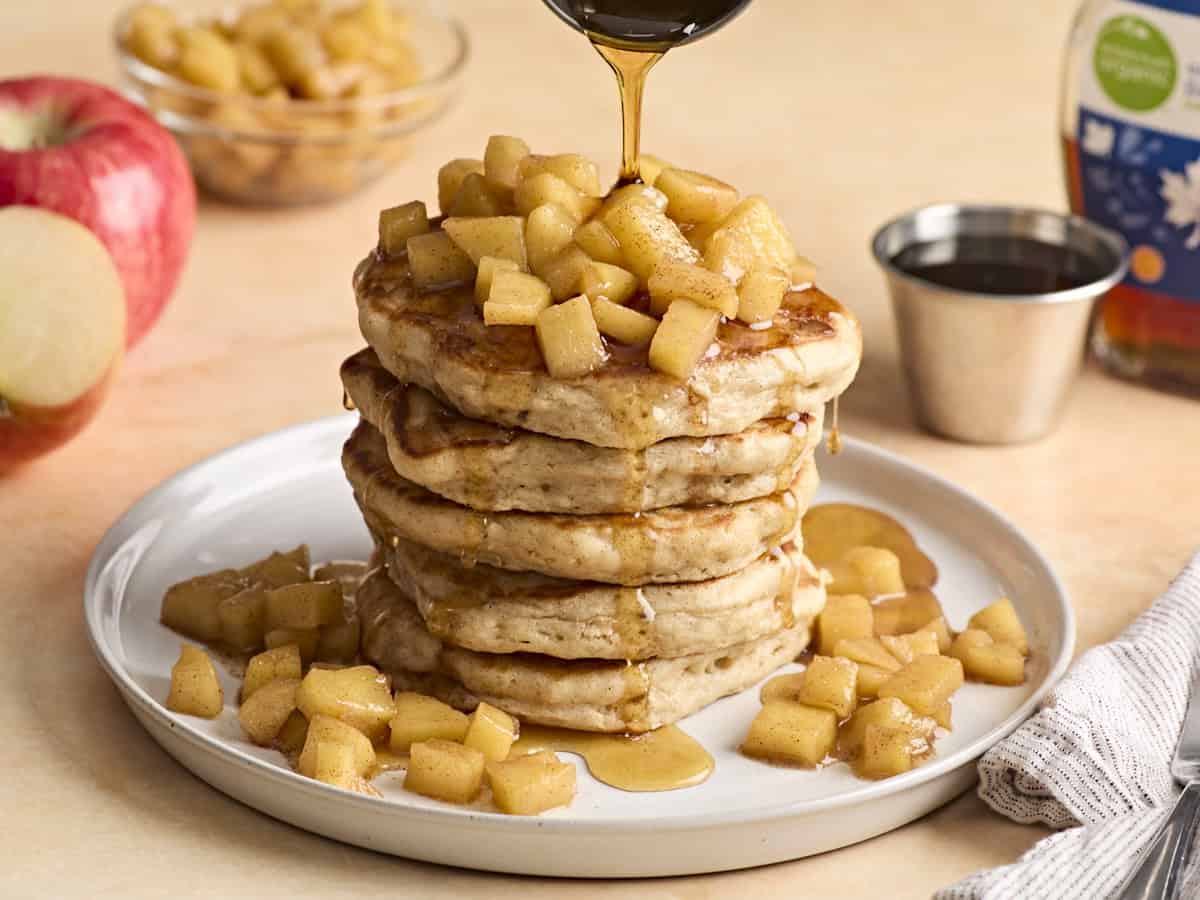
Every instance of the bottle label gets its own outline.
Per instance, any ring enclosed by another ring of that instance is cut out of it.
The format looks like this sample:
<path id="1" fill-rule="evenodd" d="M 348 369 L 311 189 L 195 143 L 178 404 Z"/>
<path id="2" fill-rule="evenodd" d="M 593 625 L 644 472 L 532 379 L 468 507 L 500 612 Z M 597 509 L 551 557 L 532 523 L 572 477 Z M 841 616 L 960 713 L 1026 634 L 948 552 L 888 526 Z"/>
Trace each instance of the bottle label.
<path id="1" fill-rule="evenodd" d="M 1151 0 L 1147 2 L 1118 2 L 1111 4 L 1111 15 L 1099 19 L 1090 34 L 1081 36 L 1090 52 L 1083 55 L 1076 132 L 1079 190 L 1087 217 L 1126 236 L 1132 250 L 1128 282 L 1131 286 L 1200 303 L 1200 13 L 1194 0 Z"/>

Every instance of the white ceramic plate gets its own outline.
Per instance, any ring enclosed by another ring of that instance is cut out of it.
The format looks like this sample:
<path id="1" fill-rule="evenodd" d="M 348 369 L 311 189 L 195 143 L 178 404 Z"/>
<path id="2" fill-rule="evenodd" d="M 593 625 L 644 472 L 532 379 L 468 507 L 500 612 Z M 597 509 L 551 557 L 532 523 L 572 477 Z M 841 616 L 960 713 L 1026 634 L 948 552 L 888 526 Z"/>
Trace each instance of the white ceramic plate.
<path id="1" fill-rule="evenodd" d="M 719 871 L 794 859 L 860 841 L 898 827 L 949 801 L 974 783 L 973 760 L 1027 717 L 1070 660 L 1075 626 L 1064 589 L 1035 547 L 1002 515 L 951 484 L 871 445 L 847 439 L 843 454 L 822 457 L 820 502 L 839 500 L 868 504 L 901 518 L 940 567 L 937 591 L 953 626 L 962 627 L 971 612 L 1007 593 L 1030 631 L 1034 653 L 1027 684 L 1013 689 L 968 684 L 954 699 L 954 731 L 937 742 L 936 756 L 911 773 L 876 784 L 855 779 L 842 764 L 811 772 L 772 767 L 740 756 L 735 749 L 759 705 L 754 689 L 716 703 L 681 723 L 717 760 L 710 780 L 689 790 L 628 794 L 594 781 L 580 764 L 579 793 L 571 807 L 529 819 L 438 803 L 403 791 L 399 772 L 378 778 L 382 799 L 345 792 L 295 775 L 279 755 L 243 740 L 232 704 L 214 721 L 177 715 L 162 706 L 181 639 L 157 622 L 164 588 L 183 578 L 220 567 L 242 565 L 272 550 L 308 542 L 316 559 L 366 557 L 370 542 L 339 466 L 340 447 L 356 419 L 349 414 L 278 432 L 225 451 L 173 477 L 134 506 L 106 535 L 92 559 L 85 588 L 86 620 L 96 654 L 136 716 L 155 740 L 192 772 L 232 797 L 296 826 L 366 848 L 450 865 L 534 875 L 598 877 L 664 876 Z M 227 699 L 236 696 L 235 681 L 224 673 Z"/>

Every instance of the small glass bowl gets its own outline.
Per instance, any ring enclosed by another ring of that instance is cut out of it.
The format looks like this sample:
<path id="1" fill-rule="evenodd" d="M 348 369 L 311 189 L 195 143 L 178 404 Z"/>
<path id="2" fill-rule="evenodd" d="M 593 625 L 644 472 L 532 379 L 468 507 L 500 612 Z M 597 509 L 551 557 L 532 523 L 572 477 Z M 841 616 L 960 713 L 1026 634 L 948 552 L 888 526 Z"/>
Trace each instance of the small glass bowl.
<path id="1" fill-rule="evenodd" d="M 331 100 L 273 100 L 251 96 L 223 94 L 189 84 L 138 59 L 125 49 L 123 40 L 132 12 L 140 3 L 126 9 L 116 20 L 113 37 L 127 95 L 144 106 L 175 135 L 188 157 L 198 184 L 212 195 L 234 202 L 268 206 L 302 205 L 332 200 L 350 194 L 378 177 L 406 154 L 409 137 L 445 113 L 455 98 L 470 53 L 466 31 L 459 21 L 433 7 L 417 3 L 397 4 L 408 20 L 408 36 L 425 74 L 420 82 L 393 92 L 359 98 Z"/>

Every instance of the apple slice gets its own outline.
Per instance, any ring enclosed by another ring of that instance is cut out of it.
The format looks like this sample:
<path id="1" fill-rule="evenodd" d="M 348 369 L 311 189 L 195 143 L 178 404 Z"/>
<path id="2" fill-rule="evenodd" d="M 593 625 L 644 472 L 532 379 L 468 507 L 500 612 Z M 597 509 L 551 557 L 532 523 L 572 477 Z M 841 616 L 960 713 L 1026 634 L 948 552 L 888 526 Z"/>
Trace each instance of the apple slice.
<path id="1" fill-rule="evenodd" d="M 123 352 L 126 309 L 121 279 L 107 249 L 87 228 L 64 216 L 34 207 L 13 206 L 0 209 L 0 323 L 0 435 L 0 473 L 63 444 L 88 423 L 99 407 Z"/>

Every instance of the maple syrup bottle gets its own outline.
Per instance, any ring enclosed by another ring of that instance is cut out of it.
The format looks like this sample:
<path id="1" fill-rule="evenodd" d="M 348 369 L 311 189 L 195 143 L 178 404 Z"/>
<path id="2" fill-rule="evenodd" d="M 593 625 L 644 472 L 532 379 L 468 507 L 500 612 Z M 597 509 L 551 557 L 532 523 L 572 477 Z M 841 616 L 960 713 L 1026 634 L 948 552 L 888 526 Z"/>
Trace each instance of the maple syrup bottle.
<path id="1" fill-rule="evenodd" d="M 1092 349 L 1106 367 L 1123 376 L 1200 394 L 1200 1 L 1185 0 L 1089 0 L 1079 12 L 1069 42 L 1064 80 L 1061 129 L 1072 210 L 1124 235 L 1132 248 L 1127 279 L 1100 301 L 1092 335 Z"/>

